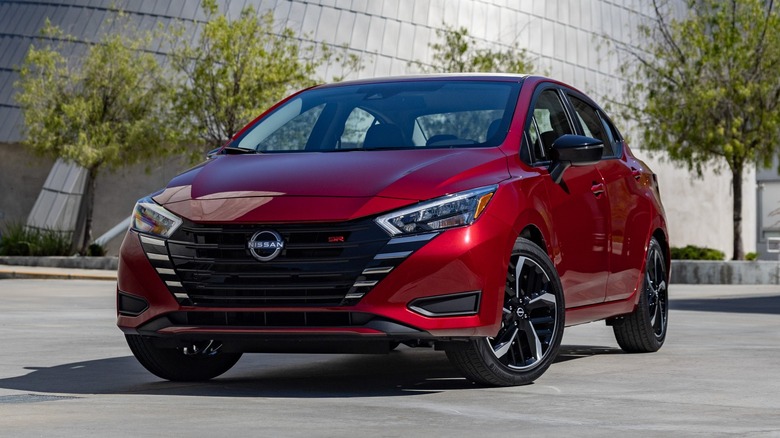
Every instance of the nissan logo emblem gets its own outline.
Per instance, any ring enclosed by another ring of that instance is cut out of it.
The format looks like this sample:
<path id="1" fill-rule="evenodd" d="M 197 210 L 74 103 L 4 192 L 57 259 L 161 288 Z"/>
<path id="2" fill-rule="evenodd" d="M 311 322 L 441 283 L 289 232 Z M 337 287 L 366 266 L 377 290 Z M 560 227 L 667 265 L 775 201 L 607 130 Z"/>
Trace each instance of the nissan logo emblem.
<path id="1" fill-rule="evenodd" d="M 263 230 L 255 233 L 248 241 L 248 248 L 253 257 L 260 261 L 268 261 L 272 260 L 278 256 L 284 247 L 284 241 L 280 234 L 274 231 L 268 230 Z"/>

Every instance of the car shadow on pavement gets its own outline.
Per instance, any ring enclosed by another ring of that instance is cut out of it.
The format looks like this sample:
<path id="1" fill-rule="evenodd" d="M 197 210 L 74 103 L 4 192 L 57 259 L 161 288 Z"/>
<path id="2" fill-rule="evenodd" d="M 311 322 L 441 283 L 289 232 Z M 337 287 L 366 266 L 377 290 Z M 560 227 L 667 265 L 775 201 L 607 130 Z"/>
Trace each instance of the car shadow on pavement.
<path id="1" fill-rule="evenodd" d="M 674 299 L 670 301 L 670 309 L 675 310 L 694 311 L 755 314 L 780 314 L 780 296 L 752 296 L 750 297 L 712 298 L 704 299 Z"/>
<path id="2" fill-rule="evenodd" d="M 620 354 L 625 354 L 620 348 L 611 347 L 595 346 L 565 345 L 561 345 L 558 355 L 554 363 L 564 362 L 576 359 L 580 359 L 599 355 Z"/>
<path id="3" fill-rule="evenodd" d="M 40 368 L 28 367 L 29 373 L 21 376 L 0 379 L 0 388 L 28 392 L 76 395 L 103 394 L 143 394 L 230 397 L 274 397 L 307 398 L 407 396 L 454 390 L 472 389 L 480 387 L 464 379 L 450 364 L 443 352 L 428 350 L 413 350 L 402 348 L 387 355 L 294 355 L 246 354 L 235 367 L 223 376 L 207 382 L 171 382 L 160 380 L 143 369 L 132 356 L 101 359 Z M 557 362 L 603 354 L 614 354 L 615 348 L 563 346 Z"/>

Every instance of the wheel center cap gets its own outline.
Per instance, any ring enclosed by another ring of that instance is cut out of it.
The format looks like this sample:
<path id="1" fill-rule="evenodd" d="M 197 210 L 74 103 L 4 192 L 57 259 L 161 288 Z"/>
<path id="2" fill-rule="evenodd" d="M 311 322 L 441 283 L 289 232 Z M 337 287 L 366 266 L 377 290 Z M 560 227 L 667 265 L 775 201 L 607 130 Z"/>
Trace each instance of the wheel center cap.
<path id="1" fill-rule="evenodd" d="M 523 307 L 517 307 L 515 311 L 517 317 L 521 319 L 525 317 L 525 312 Z"/>

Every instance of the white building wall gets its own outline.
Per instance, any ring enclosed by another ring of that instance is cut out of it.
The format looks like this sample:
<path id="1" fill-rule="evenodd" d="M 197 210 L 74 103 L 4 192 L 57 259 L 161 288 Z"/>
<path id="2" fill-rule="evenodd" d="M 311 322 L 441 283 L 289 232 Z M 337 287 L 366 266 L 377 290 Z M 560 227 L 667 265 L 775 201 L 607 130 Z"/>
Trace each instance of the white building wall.
<path id="1" fill-rule="evenodd" d="M 310 34 L 310 41 L 323 41 L 336 45 L 345 44 L 364 61 L 365 68 L 349 78 L 359 78 L 416 73 L 412 61 L 431 62 L 432 54 L 428 44 L 437 41 L 435 31 L 445 23 L 451 26 L 464 27 L 481 43 L 496 49 L 507 49 L 515 43 L 526 49 L 540 73 L 573 85 L 603 104 L 609 99 L 622 100 L 624 83 L 618 72 L 622 54 L 613 51 L 608 41 L 638 44 L 636 28 L 652 13 L 650 2 L 629 0 L 333 0 L 277 0 L 261 2 L 261 10 L 273 9 L 278 20 L 302 34 Z M 651 157 L 643 151 L 641 143 L 634 141 L 631 146 L 636 155 L 647 162 L 658 174 L 669 225 L 672 246 L 699 245 L 723 250 L 729 258 L 732 254 L 732 197 L 729 172 L 706 172 L 703 179 L 694 178 L 688 171 L 664 160 L 661 153 Z M 743 243 L 746 252 L 755 251 L 756 231 L 756 188 L 754 171 L 745 177 L 743 188 Z M 325 78 L 343 74 L 336 68 L 322 72 Z M 677 11 L 683 11 L 682 2 L 678 0 Z M 629 138 L 639 138 L 630 132 L 625 132 Z"/>
<path id="2" fill-rule="evenodd" d="M 346 77 L 359 78 L 417 73 L 412 61 L 431 62 L 432 55 L 429 45 L 437 40 L 435 30 L 447 25 L 467 28 L 480 44 L 497 49 L 509 49 L 516 43 L 527 50 L 536 67 L 536 71 L 573 85 L 603 104 L 610 99 L 621 101 L 624 84 L 618 72 L 622 56 L 610 50 L 607 40 L 635 44 L 638 24 L 652 14 L 650 2 L 645 0 L 218 0 L 220 8 L 236 18 L 245 6 L 253 5 L 261 14 L 272 10 L 280 26 L 289 26 L 309 42 L 326 42 L 332 45 L 345 45 L 363 60 L 365 69 Z M 20 112 L 13 98 L 13 83 L 17 78 L 17 67 L 45 18 L 88 41 L 96 39 L 101 25 L 111 14 L 112 5 L 122 8 L 144 28 L 151 29 L 158 23 L 184 22 L 197 35 L 197 26 L 191 20 L 202 21 L 205 17 L 195 0 L 61 0 L 46 2 L 0 1 L 0 56 L 0 121 L 0 142 L 19 142 Z M 643 152 L 641 143 L 632 142 L 632 150 L 658 173 L 668 218 L 672 246 L 695 244 L 720 249 L 730 256 L 732 244 L 730 178 L 727 172 L 717 176 L 709 171 L 703 180 L 696 180 L 686 171 Z M 746 176 L 744 184 L 743 238 L 745 251 L 754 251 L 756 239 L 756 184 L 753 174 Z M 336 66 L 319 72 L 325 80 L 344 73 Z M 685 0 L 670 0 L 681 14 Z M 631 138 L 637 138 L 617 119 L 620 128 Z"/>

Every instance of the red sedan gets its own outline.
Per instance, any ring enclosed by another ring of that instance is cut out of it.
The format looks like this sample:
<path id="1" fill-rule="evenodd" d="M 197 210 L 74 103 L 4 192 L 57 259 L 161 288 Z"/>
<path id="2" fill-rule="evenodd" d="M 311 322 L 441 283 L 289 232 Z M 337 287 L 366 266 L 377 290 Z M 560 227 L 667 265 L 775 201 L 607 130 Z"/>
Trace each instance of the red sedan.
<path id="1" fill-rule="evenodd" d="M 202 164 L 174 178 L 165 189 L 138 201 L 121 251 L 117 290 L 118 323 L 138 361 L 157 376 L 172 380 L 205 380 L 223 374 L 246 352 L 339 352 L 386 353 L 399 344 L 442 349 L 468 379 L 487 385 L 526 385 L 541 376 L 556 357 L 564 327 L 603 319 L 612 326 L 619 345 L 627 352 L 653 352 L 665 342 L 668 316 L 669 243 L 656 175 L 633 155 L 607 114 L 586 95 L 560 82 L 540 77 L 508 75 L 444 75 L 363 80 L 315 87 L 290 96 L 260 116 Z"/>

